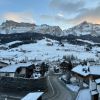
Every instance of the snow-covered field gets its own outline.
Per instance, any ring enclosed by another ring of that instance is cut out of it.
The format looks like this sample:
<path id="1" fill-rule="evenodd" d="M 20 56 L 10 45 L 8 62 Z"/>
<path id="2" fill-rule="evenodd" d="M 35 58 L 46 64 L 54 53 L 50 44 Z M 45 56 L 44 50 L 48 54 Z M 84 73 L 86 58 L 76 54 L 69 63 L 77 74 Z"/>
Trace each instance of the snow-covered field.
<path id="1" fill-rule="evenodd" d="M 81 46 L 69 44 L 66 42 L 64 45 L 64 47 L 59 45 L 58 41 L 53 40 L 49 39 L 45 39 L 47 38 L 37 41 L 37 43 L 35 43 L 25 44 L 15 48 L 4 50 L 0 50 L 0 60 L 7 61 L 7 62 L 10 61 L 10 63 L 21 62 L 19 61 L 26 60 L 39 60 L 46 61 L 44 60 L 54 61 L 60 59 L 64 58 L 63 57 L 63 56 L 67 56 L 72 55 L 78 58 L 79 59 L 83 60 L 86 59 L 94 59 L 94 60 L 98 59 L 95 52 L 98 50 L 100 51 L 100 47 L 95 47 L 91 50 L 93 51 L 87 52 L 84 48 L 84 46 Z M 18 42 L 22 42 L 20 41 L 17 41 L 9 43 L 10 44 Z"/>

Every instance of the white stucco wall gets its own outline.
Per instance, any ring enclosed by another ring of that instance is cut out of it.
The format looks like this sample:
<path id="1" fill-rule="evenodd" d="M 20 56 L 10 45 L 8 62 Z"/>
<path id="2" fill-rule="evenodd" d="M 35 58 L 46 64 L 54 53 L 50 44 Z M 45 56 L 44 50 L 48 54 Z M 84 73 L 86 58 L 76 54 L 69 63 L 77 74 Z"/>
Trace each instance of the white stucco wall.
<path id="1" fill-rule="evenodd" d="M 7 74 L 3 73 L 0 73 L 0 76 L 5 76 Z"/>
<path id="2" fill-rule="evenodd" d="M 15 73 L 9 73 L 9 77 L 14 77 L 15 75 Z"/>
<path id="3" fill-rule="evenodd" d="M 0 73 L 1 78 L 2 77 L 5 76 L 10 77 L 14 77 L 15 75 L 15 73 Z"/>

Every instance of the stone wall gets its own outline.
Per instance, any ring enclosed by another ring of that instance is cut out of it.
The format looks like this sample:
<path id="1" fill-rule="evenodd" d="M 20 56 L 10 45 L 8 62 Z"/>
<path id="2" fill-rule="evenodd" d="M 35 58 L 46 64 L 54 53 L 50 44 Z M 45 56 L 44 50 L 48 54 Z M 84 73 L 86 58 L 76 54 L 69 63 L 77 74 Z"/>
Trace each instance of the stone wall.
<path id="1" fill-rule="evenodd" d="M 47 85 L 46 78 L 34 79 L 21 78 L 17 78 L 5 77 L 1 77 L 0 80 L 0 90 L 7 90 L 22 91 L 31 91 L 29 92 L 34 91 L 40 90 L 43 91 L 47 90 Z"/>

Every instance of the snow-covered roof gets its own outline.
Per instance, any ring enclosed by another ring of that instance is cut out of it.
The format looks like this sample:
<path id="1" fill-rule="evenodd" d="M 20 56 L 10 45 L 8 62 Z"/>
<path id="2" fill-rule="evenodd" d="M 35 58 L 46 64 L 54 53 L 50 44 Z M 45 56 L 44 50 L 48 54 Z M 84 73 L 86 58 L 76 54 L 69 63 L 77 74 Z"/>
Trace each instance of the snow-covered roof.
<path id="1" fill-rule="evenodd" d="M 74 72 L 79 74 L 83 76 L 94 75 L 100 75 L 100 66 L 95 66 L 97 65 L 93 66 L 85 66 L 79 65 L 75 67 L 71 70 Z"/>
<path id="2" fill-rule="evenodd" d="M 23 98 L 20 100 L 36 100 L 44 93 L 42 92 L 33 92 L 35 93 L 30 93 L 28 94 Z"/>
<path id="3" fill-rule="evenodd" d="M 95 65 L 93 66 L 88 67 L 90 68 L 90 74 L 95 75 L 100 75 L 100 65 L 98 66 Z"/>
<path id="4" fill-rule="evenodd" d="M 98 93 L 98 91 L 94 90 L 95 91 L 91 91 L 91 95 L 99 94 Z"/>
<path id="5" fill-rule="evenodd" d="M 16 68 L 23 67 L 28 67 L 32 65 L 32 63 L 30 62 L 26 63 L 21 63 L 17 64 L 9 65 L 6 67 L 0 69 L 0 72 L 14 72 L 18 69 Z"/>
<path id="6" fill-rule="evenodd" d="M 100 78 L 98 79 L 96 79 L 95 81 L 98 85 L 100 82 Z"/>
<path id="7" fill-rule="evenodd" d="M 72 69 L 72 71 L 77 73 L 83 76 L 85 76 L 89 75 L 90 71 L 89 73 L 88 68 L 90 67 L 86 66 L 79 65 L 75 67 Z M 84 71 L 85 70 L 87 71 Z"/>
<path id="8" fill-rule="evenodd" d="M 0 61 L 0 64 L 9 64 L 3 61 Z"/>
<path id="9" fill-rule="evenodd" d="M 1 60 L 0 58 L 0 63 L 10 64 L 9 63 L 9 61 L 7 60 L 2 60 L 4 59 Z"/>
<path id="10" fill-rule="evenodd" d="M 89 89 L 82 89 L 84 90 L 80 90 L 80 92 L 79 92 L 77 97 L 76 100 L 91 100 L 91 96 L 90 91 Z"/>

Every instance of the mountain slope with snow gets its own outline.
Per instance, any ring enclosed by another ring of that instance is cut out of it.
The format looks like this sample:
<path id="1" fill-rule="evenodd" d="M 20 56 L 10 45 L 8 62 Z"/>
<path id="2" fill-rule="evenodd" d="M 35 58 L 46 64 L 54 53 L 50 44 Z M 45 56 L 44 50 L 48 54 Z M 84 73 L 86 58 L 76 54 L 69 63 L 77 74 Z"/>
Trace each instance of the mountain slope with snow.
<path id="1" fill-rule="evenodd" d="M 95 24 L 89 23 L 85 21 L 81 23 L 80 24 L 73 27 L 67 30 L 63 30 L 58 26 L 51 26 L 46 24 L 40 25 L 36 25 L 33 23 L 34 24 L 26 23 L 20 23 L 9 20 L 7 20 L 7 21 L 1 24 L 0 27 L 0 33 L 3 34 L 7 34 L 18 33 L 33 32 L 44 34 L 47 34 L 60 37 L 61 36 L 68 36 L 70 34 L 76 36 L 88 35 L 95 36 L 100 36 L 100 26 L 99 24 Z"/>
<path id="2" fill-rule="evenodd" d="M 77 36 L 86 35 L 99 36 L 100 36 L 100 25 L 99 24 L 95 24 L 89 23 L 85 21 L 81 23 L 80 24 L 73 27 L 67 30 L 64 30 L 64 35 L 69 35 L 69 34 Z"/>
<path id="3" fill-rule="evenodd" d="M 45 24 L 41 25 L 37 25 L 28 23 L 20 23 L 9 20 L 7 20 L 7 21 L 1 24 L 0 27 L 0 33 L 3 34 L 8 34 L 17 33 L 32 32 L 40 33 L 44 34 L 48 34 L 57 36 L 61 36 L 62 32 L 61 28 L 58 26 L 50 26 Z"/>
<path id="4" fill-rule="evenodd" d="M 35 24 L 25 23 L 21 23 L 15 22 L 11 20 L 7 20 L 7 21 L 1 24 L 0 27 L 0 32 L 1 34 L 5 34 L 18 33 L 28 32 L 32 31 L 35 26 Z"/>
<path id="5" fill-rule="evenodd" d="M 51 26 L 44 24 L 43 25 L 37 26 L 34 28 L 34 32 L 45 34 L 48 34 L 56 36 L 61 36 L 63 32 L 59 26 Z"/>
<path id="6" fill-rule="evenodd" d="M 62 59 L 64 55 L 65 56 L 70 56 L 72 55 L 78 59 L 84 60 L 85 59 L 94 59 L 94 60 L 98 59 L 98 58 L 95 53 L 96 52 L 92 52 L 95 51 L 99 48 L 100 49 L 99 47 L 94 49 L 92 50 L 94 51 L 87 52 L 84 47 L 84 46 L 73 45 L 66 42 L 65 41 L 64 46 L 61 46 L 59 43 L 59 41 L 54 40 L 46 38 L 45 39 L 39 40 L 35 43 L 24 44 L 14 48 L 10 48 L 5 50 L 0 50 L 0 61 L 6 61 L 10 63 L 14 63 L 23 61 L 24 60 L 30 61 L 31 60 L 35 60 L 48 61 L 46 60 L 51 61 L 57 61 L 58 59 Z M 12 44 L 12 42 L 10 43 L 8 44 Z M 15 42 L 17 41 L 13 42 L 14 43 L 17 43 Z"/>

